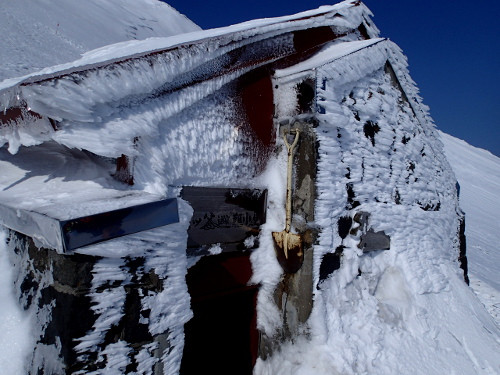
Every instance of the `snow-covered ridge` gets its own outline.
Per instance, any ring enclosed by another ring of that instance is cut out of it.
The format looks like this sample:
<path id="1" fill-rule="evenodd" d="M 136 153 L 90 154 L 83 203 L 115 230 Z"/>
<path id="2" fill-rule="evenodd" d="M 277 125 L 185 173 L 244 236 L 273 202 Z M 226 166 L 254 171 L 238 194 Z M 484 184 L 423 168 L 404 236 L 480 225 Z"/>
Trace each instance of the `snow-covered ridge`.
<path id="1" fill-rule="evenodd" d="M 466 232 L 468 248 L 469 267 L 470 273 L 496 290 L 500 295 L 500 222 L 498 218 L 500 210 L 500 158 L 485 150 L 474 147 L 461 140 L 444 133 L 440 132 L 440 136 L 444 144 L 444 150 L 460 185 L 460 204 L 466 215 Z M 497 307 L 500 313 L 500 300 Z"/>
<path id="2" fill-rule="evenodd" d="M 465 213 L 466 221 L 465 233 L 467 238 L 467 253 L 471 286 L 476 294 L 500 327 L 500 220 L 498 219 L 500 210 L 500 158 L 485 150 L 474 147 L 459 139 L 445 133 L 440 132 L 445 152 L 460 185 L 460 204 Z"/>
<path id="3" fill-rule="evenodd" d="M 14 1 L 0 0 L 0 36 L 0 48 L 2 59 L 2 66 L 0 66 L 0 80 L 22 76 L 35 72 L 43 68 L 76 60 L 83 53 L 96 48 L 123 41 L 145 39 L 151 37 L 164 37 L 192 31 L 199 30 L 198 26 L 167 4 L 156 0 L 42 0 L 20 0 Z"/>

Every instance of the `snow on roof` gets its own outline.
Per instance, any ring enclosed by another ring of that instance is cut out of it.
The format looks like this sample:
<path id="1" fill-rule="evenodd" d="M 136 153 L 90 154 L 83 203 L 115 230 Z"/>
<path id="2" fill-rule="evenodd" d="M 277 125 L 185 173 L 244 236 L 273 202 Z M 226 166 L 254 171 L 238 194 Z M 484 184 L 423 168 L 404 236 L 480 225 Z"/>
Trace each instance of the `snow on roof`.
<path id="1" fill-rule="evenodd" d="M 9 151 L 15 153 L 20 145 L 32 145 L 50 139 L 73 148 L 83 148 L 104 156 L 116 157 L 123 153 L 130 155 L 134 153 L 133 140 L 138 134 L 155 132 L 159 122 L 196 102 L 255 67 L 251 66 L 240 67 L 228 62 L 230 52 L 258 41 L 269 40 L 269 50 L 259 52 L 266 58 L 277 58 L 293 52 L 270 44 L 280 42 L 279 38 L 289 38 L 291 44 L 293 32 L 318 27 L 331 26 L 337 35 L 350 34 L 362 24 L 372 38 L 379 34 L 375 26 L 366 26 L 365 21 L 372 13 L 359 1 L 345 1 L 336 5 L 323 7 L 291 16 L 257 20 L 222 28 L 168 37 L 126 42 L 104 47 L 86 54 L 75 62 L 45 69 L 37 73 L 0 83 L 0 108 L 22 107 L 41 115 L 44 119 L 33 118 L 36 128 L 26 120 L 23 126 L 0 127 L 0 145 L 9 142 Z M 47 117 L 62 122 L 60 131 L 52 132 Z M 159 99 L 165 92 L 183 89 L 169 96 L 169 103 Z M 220 66 L 229 63 L 230 69 L 221 71 Z"/>
<path id="2" fill-rule="evenodd" d="M 384 41 L 388 39 L 380 38 L 374 38 L 372 39 L 364 40 L 340 43 L 333 43 L 326 46 L 312 57 L 293 66 L 283 69 L 277 70 L 274 77 L 279 78 L 299 74 L 305 71 L 310 71 L 341 58 Z"/>
<path id="3" fill-rule="evenodd" d="M 8 153 L 6 149 L 0 147 L 0 223 L 10 227 L 17 225 L 15 229 L 38 240 L 45 246 L 58 249 L 60 243 L 59 228 L 54 226 L 55 220 L 66 220 L 118 209 L 159 200 L 162 197 L 135 190 L 130 190 L 110 177 L 114 165 L 82 151 L 68 149 L 53 142 L 48 142 L 41 145 L 22 149 L 15 156 Z"/>
<path id="4" fill-rule="evenodd" d="M 141 57 L 145 55 L 172 50 L 179 47 L 188 48 L 193 44 L 211 42 L 221 46 L 231 42 L 235 42 L 261 35 L 285 32 L 317 26 L 336 26 L 340 28 L 350 29 L 358 27 L 364 20 L 372 15 L 368 8 L 358 1 L 349 0 L 330 6 L 323 6 L 317 9 L 303 12 L 294 15 L 253 20 L 230 26 L 202 31 L 195 31 L 162 38 L 149 38 L 145 40 L 137 40 L 127 41 L 106 46 L 86 53 L 79 59 L 72 62 L 46 68 L 34 73 L 20 77 L 7 79 L 0 83 L 0 95 L 17 85 L 34 83 L 72 73 L 106 66 L 112 63 Z M 378 30 L 373 24 L 369 29 L 372 37 L 378 35 Z M 5 108 L 7 103 L 2 100 L 0 104 Z"/>

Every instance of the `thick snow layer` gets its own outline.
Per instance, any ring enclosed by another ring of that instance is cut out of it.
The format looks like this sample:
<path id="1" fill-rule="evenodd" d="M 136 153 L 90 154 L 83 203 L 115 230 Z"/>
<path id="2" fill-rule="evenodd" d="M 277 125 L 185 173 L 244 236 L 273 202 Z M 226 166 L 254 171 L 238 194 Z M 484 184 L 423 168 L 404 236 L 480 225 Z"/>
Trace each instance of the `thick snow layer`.
<path id="1" fill-rule="evenodd" d="M 69 149 L 53 142 L 47 142 L 39 146 L 23 147 L 14 157 L 4 148 L 0 148 L 0 215 L 0 223 L 34 238 L 38 244 L 63 251 L 61 242 L 59 224 L 56 220 L 66 220 L 160 200 L 163 195 L 153 195 L 137 190 L 132 190 L 112 178 L 114 165 L 109 161 L 81 151 Z"/>
<path id="2" fill-rule="evenodd" d="M 115 167 L 111 162 L 86 152 L 67 148 L 53 142 L 47 142 L 41 145 L 32 147 L 22 147 L 16 155 L 12 155 L 4 148 L 0 148 L 0 168 L 3 172 L 0 176 L 0 203 L 10 206 L 27 210 L 33 210 L 48 216 L 61 220 L 84 216 L 106 211 L 123 208 L 126 203 L 119 197 L 126 197 L 130 204 L 139 204 L 154 200 L 154 198 L 146 198 L 139 192 L 132 190 L 113 179 L 111 175 Z"/>
<path id="3" fill-rule="evenodd" d="M 165 37 L 177 34 L 199 30 L 199 27 L 165 3 L 155 0 L 88 0 L 84 1 L 74 0 L 18 0 L 14 1 L 0 0 L 0 7 L 0 54 L 2 62 L 0 69 L 0 81 L 9 78 L 23 76 L 49 66 L 60 64 L 78 59 L 82 53 L 109 44 L 135 39 L 139 40 L 151 37 Z"/>

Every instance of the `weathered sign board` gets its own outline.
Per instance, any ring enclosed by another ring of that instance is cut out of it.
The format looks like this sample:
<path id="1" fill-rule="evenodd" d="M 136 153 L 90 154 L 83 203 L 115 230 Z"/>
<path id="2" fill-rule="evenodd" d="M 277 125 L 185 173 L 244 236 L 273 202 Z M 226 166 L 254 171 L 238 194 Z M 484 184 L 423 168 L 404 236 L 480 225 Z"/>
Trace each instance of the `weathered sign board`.
<path id="1" fill-rule="evenodd" d="M 204 255 L 216 252 L 223 252 L 244 251 L 258 247 L 257 239 L 260 226 L 265 223 L 267 199 L 267 190 L 261 190 L 222 188 L 190 187 L 185 186 L 181 192 L 181 197 L 190 203 L 194 211 L 188 231 L 188 255 Z"/>

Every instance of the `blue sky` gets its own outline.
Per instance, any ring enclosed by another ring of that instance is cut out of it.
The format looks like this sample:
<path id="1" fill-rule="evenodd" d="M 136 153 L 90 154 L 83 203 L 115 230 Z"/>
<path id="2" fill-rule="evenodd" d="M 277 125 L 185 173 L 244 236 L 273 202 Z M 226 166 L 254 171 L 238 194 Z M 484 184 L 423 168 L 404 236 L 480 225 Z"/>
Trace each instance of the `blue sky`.
<path id="1" fill-rule="evenodd" d="M 389 38 L 398 44 L 409 58 L 410 74 L 416 82 L 438 128 L 475 146 L 487 149 L 500 157 L 500 24 L 498 20 L 500 13 L 500 2 L 492 0 L 467 1 L 463 0 L 365 0 L 364 2 L 374 13 L 374 21 L 381 32 L 381 36 Z M 287 15 L 329 4 L 336 1 L 298 0 L 214 0 L 203 2 L 188 0 L 166 0 L 169 4 L 187 16 L 204 29 L 224 26 L 252 19 Z"/>

